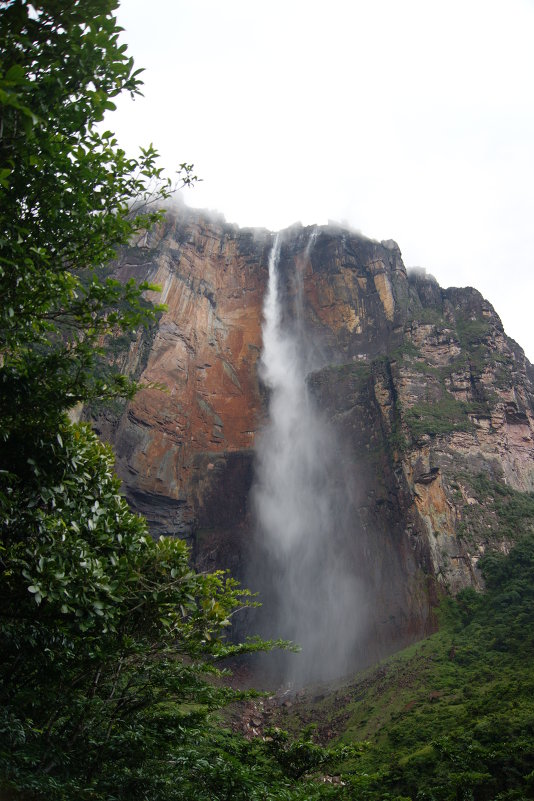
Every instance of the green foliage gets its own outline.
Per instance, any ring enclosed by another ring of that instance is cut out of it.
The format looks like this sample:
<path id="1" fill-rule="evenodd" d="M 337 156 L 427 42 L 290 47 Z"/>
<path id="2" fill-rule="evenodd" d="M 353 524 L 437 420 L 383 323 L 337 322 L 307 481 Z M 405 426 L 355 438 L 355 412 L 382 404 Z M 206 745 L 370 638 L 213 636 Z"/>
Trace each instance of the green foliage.
<path id="1" fill-rule="evenodd" d="M 414 358 L 421 357 L 421 352 L 414 343 L 407 339 L 405 339 L 402 344 L 395 348 L 389 353 L 388 358 L 390 362 L 399 360 L 402 361 L 407 358 L 413 357 Z"/>
<path id="2" fill-rule="evenodd" d="M 222 685 L 217 688 L 205 676 L 216 673 L 218 659 L 266 646 L 262 642 L 232 646 L 223 636 L 236 609 L 251 603 L 249 594 L 221 573 L 198 574 L 189 567 L 187 546 L 180 540 L 151 540 L 144 521 L 131 513 L 119 492 L 119 483 L 113 471 L 113 455 L 86 427 L 73 426 L 65 420 L 53 439 L 43 437 L 33 444 L 32 456 L 0 474 L 1 550 L 0 623 L 2 721 L 0 728 L 1 775 L 5 783 L 56 799 L 72 797 L 104 798 L 120 776 L 124 790 L 113 790 L 117 798 L 153 797 L 139 794 L 141 778 L 145 793 L 162 782 L 168 770 L 170 732 L 174 743 L 191 744 L 206 734 L 208 712 L 235 695 Z"/>
<path id="3" fill-rule="evenodd" d="M 440 609 L 441 627 L 438 633 L 362 675 L 313 709 L 300 711 L 314 717 L 319 724 L 338 731 L 341 743 L 367 745 L 348 755 L 340 754 L 340 761 L 332 766 L 344 781 L 336 799 L 433 799 L 443 801 L 533 798 L 534 794 L 534 669 L 531 658 L 534 642 L 534 535 L 522 538 L 508 554 L 490 553 L 480 561 L 488 589 L 484 594 L 465 589 L 456 600 L 448 599 Z"/>
<path id="4" fill-rule="evenodd" d="M 455 399 L 451 394 L 444 390 L 440 399 L 432 403 L 417 403 L 404 411 L 404 420 L 413 437 L 416 438 L 426 434 L 433 436 L 449 433 L 455 431 L 467 431 L 473 426 L 467 414 L 471 410 L 469 404 Z"/>
<path id="5" fill-rule="evenodd" d="M 443 313 L 440 309 L 433 307 L 423 307 L 414 311 L 413 319 L 419 323 L 430 325 L 440 326 L 442 329 L 450 326 Z"/>
<path id="6" fill-rule="evenodd" d="M 316 744 L 303 732 L 298 739 L 292 740 L 287 732 L 278 728 L 273 728 L 266 731 L 268 747 L 268 751 L 273 755 L 285 774 L 293 778 L 298 778 L 316 769 L 330 758 L 327 751 Z"/>
<path id="7" fill-rule="evenodd" d="M 475 346 L 481 344 L 491 331 L 491 322 L 485 318 L 479 319 L 473 319 L 459 314 L 456 321 L 456 328 L 460 342 L 463 348 L 470 350 Z"/>
<path id="8" fill-rule="evenodd" d="M 492 503 L 498 517 L 501 530 L 505 533 L 514 532 L 514 539 L 525 525 L 534 521 L 534 493 L 525 493 L 517 491 L 502 483 L 490 480 L 486 474 L 479 474 L 473 482 L 473 487 L 481 500 Z"/>
<path id="9" fill-rule="evenodd" d="M 464 506 L 462 512 L 461 533 L 463 538 L 473 540 L 482 537 L 488 541 L 505 541 L 514 542 L 525 533 L 534 529 L 534 494 L 517 491 L 502 483 L 489 478 L 486 473 L 474 477 L 467 473 L 462 473 L 461 480 L 467 485 L 469 493 L 477 500 L 476 504 Z"/>
<path id="10" fill-rule="evenodd" d="M 124 285 L 110 278 L 103 267 L 136 230 L 152 224 L 160 215 L 149 207 L 155 200 L 168 196 L 173 187 L 157 165 L 157 155 L 152 146 L 142 149 L 138 159 L 128 158 L 109 131 L 101 133 L 95 128 L 120 92 L 140 93 L 140 77 L 120 40 L 113 12 L 118 4 L 112 0 L 43 3 L 13 0 L 1 3 L 0 108 L 0 342 L 0 406 L 1 432 L 5 437 L 23 420 L 41 424 L 44 414 L 53 414 L 80 401 L 131 394 L 134 385 L 126 378 L 111 371 L 102 377 L 103 338 L 148 324 L 158 310 L 141 301 L 141 293 L 151 286 L 130 281 Z M 181 165 L 182 182 L 192 182 L 191 165 Z"/>

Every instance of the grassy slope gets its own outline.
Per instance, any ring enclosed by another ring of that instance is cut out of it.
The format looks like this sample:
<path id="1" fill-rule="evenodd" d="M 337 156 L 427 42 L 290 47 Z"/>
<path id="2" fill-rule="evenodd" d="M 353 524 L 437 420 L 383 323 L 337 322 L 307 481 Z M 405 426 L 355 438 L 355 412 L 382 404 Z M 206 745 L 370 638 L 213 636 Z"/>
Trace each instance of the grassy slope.
<path id="1" fill-rule="evenodd" d="M 441 630 L 322 698 L 306 699 L 279 713 L 277 724 L 296 733 L 308 722 L 316 720 L 318 738 L 352 746 L 348 757 L 330 769 L 341 775 L 345 784 L 337 789 L 336 798 L 358 799 L 407 798 L 420 799 L 534 799 L 534 537 L 520 541 L 509 557 L 495 556 L 486 558 L 484 567 L 489 590 L 482 596 L 468 590 L 443 607 Z"/>

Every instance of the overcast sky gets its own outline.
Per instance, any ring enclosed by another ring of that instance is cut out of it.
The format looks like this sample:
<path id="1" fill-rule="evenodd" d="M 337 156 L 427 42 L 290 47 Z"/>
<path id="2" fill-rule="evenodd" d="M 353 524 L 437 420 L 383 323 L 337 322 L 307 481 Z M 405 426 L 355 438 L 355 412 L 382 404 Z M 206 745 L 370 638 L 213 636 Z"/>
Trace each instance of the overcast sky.
<path id="1" fill-rule="evenodd" d="M 137 66 L 144 66 L 145 99 L 123 100 L 107 122 L 127 149 L 153 142 L 169 170 L 182 161 L 193 162 L 203 182 L 185 195 L 190 205 L 220 210 L 229 222 L 278 229 L 300 220 L 304 224 L 344 221 L 371 238 L 397 240 L 407 266 L 423 266 L 444 286 L 475 286 L 497 308 L 507 332 L 519 342 L 534 362 L 534 254 L 534 0 L 327 0 L 152 0 L 122 0 L 118 16 Z"/>

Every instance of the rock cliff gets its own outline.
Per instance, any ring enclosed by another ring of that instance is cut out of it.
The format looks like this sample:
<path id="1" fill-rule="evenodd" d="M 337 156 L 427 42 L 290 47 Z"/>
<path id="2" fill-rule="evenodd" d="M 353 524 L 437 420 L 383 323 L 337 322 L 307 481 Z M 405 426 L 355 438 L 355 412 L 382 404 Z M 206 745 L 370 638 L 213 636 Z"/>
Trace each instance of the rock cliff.
<path id="1" fill-rule="evenodd" d="M 335 226 L 303 228 L 299 225 L 282 232 L 280 270 L 287 327 L 299 316 L 311 344 L 308 388 L 339 442 L 339 474 L 349 490 L 344 546 L 369 599 L 368 652 L 378 657 L 433 629 L 433 606 L 441 594 L 480 583 L 476 560 L 489 545 L 507 549 L 517 532 L 511 528 L 503 534 L 500 496 L 513 503 L 517 493 L 534 491 L 534 374 L 520 347 L 506 336 L 496 313 L 475 289 L 444 289 L 421 271 L 406 272 L 398 246 L 393 241 L 376 242 Z M 167 310 L 150 331 L 137 332 L 112 354 L 119 364 L 148 385 L 126 408 L 94 414 L 94 425 L 116 448 L 118 470 L 131 506 L 147 516 L 153 533 L 179 535 L 190 540 L 198 567 L 228 567 L 239 577 L 245 577 L 253 524 L 248 500 L 254 472 L 254 441 L 266 412 L 266 392 L 257 378 L 257 362 L 261 349 L 262 307 L 273 235 L 265 230 L 241 230 L 219 219 L 185 208 L 169 212 L 162 223 L 122 252 L 115 268 L 118 277 L 146 279 L 160 285 Z"/>

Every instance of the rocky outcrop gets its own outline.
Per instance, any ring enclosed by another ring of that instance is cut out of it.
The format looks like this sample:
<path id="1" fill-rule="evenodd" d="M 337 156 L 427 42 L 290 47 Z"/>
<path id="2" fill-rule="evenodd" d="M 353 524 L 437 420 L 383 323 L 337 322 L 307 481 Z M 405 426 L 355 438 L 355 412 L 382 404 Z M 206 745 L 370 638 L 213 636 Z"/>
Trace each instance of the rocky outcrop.
<path id="1" fill-rule="evenodd" d="M 341 228 L 295 226 L 283 232 L 280 264 L 286 323 L 290 329 L 297 316 L 307 335 L 310 390 L 339 443 L 340 472 L 349 490 L 346 542 L 349 556 L 371 599 L 369 639 L 379 656 L 433 628 L 432 608 L 440 594 L 480 583 L 476 561 L 489 545 L 507 549 L 514 532 L 503 533 L 492 487 L 504 487 L 508 493 L 534 491 L 534 393 L 531 368 L 520 348 L 506 336 L 496 313 L 475 289 L 441 289 L 430 276 L 406 272 L 398 246 L 392 241 L 378 243 Z M 167 309 L 152 330 L 137 333 L 128 348 L 114 357 L 148 386 L 121 412 L 99 413 L 93 424 L 116 448 L 118 471 L 132 506 L 147 516 L 154 534 L 165 533 L 189 538 L 199 567 L 229 567 L 243 577 L 252 527 L 248 499 L 253 476 L 255 436 L 265 413 L 265 392 L 257 378 L 257 362 L 261 348 L 261 311 L 273 238 L 267 230 L 243 230 L 186 208 L 169 213 L 161 224 L 122 252 L 115 270 L 120 279 L 134 277 L 160 284 Z"/>
<path id="2" fill-rule="evenodd" d="M 95 424 L 104 436 L 114 442 L 118 470 L 131 505 L 147 517 L 153 532 L 192 537 L 207 561 L 215 540 L 225 543 L 220 547 L 230 553 L 234 549 L 227 545 L 246 510 L 246 500 L 251 481 L 254 436 L 261 416 L 261 398 L 255 367 L 261 347 L 261 308 L 266 276 L 264 267 L 271 241 L 269 232 L 240 231 L 214 219 L 206 219 L 184 209 L 179 216 L 169 213 L 162 224 L 123 251 L 115 271 L 120 280 L 148 279 L 162 288 L 156 299 L 168 307 L 151 331 L 139 331 L 129 349 L 115 356 L 121 367 L 147 385 L 119 416 L 111 411 L 99 415 Z M 213 534 L 201 548 L 204 528 Z M 218 549 L 214 562 L 222 559 Z"/>

